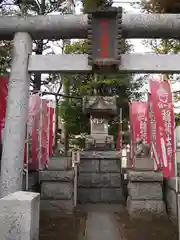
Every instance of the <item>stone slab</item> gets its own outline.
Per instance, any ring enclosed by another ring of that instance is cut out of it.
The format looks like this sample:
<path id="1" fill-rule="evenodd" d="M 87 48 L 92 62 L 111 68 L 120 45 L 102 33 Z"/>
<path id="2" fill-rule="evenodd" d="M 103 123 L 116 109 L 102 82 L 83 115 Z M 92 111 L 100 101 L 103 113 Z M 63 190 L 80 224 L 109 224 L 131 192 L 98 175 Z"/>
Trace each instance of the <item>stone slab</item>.
<path id="1" fill-rule="evenodd" d="M 100 168 L 100 165 L 99 160 L 89 160 L 91 159 L 85 160 L 84 159 L 80 161 L 79 170 L 81 172 L 99 172 Z"/>
<path id="2" fill-rule="evenodd" d="M 100 172 L 109 172 L 114 173 L 112 172 L 119 173 L 120 173 L 120 169 L 118 165 L 117 164 L 117 160 L 100 160 Z"/>
<path id="3" fill-rule="evenodd" d="M 68 200 L 72 198 L 73 192 L 73 184 L 68 182 L 42 182 L 41 185 L 41 199 L 45 199 L 58 200 L 58 199 L 63 200 Z"/>
<path id="4" fill-rule="evenodd" d="M 57 216 L 59 216 L 59 214 L 72 214 L 74 209 L 73 200 L 41 200 L 40 209 L 41 211 L 46 212 L 51 215 L 52 212 L 53 216 L 57 213 Z"/>
<path id="5" fill-rule="evenodd" d="M 105 212 L 89 212 L 87 216 L 86 227 L 86 239 L 91 240 L 119 240 L 121 239 L 120 234 L 118 229 L 118 225 L 116 220 L 114 214 Z M 83 237 L 79 239 L 84 239 Z"/>
<path id="6" fill-rule="evenodd" d="M 73 182 L 74 178 L 74 170 L 61 171 L 53 170 L 54 171 L 50 170 L 43 170 L 45 171 L 40 171 L 39 173 L 40 181 L 56 181 L 69 182 Z"/>
<path id="7" fill-rule="evenodd" d="M 162 172 L 146 171 L 133 171 L 129 170 L 128 172 L 127 170 L 127 176 L 129 181 L 134 182 L 163 182 L 163 176 Z"/>
<path id="8" fill-rule="evenodd" d="M 123 202 L 124 200 L 123 192 L 121 188 L 79 188 L 78 191 L 78 199 L 80 202 L 81 203 L 85 203 L 108 202 Z"/>
<path id="9" fill-rule="evenodd" d="M 101 191 L 101 201 L 104 202 L 124 202 L 124 199 L 123 192 L 122 188 L 102 188 Z"/>
<path id="10" fill-rule="evenodd" d="M 127 186 L 128 189 L 128 193 L 131 198 L 135 200 L 161 200 L 163 199 L 162 186 L 160 183 L 151 183 L 133 182 L 129 182 Z"/>
<path id="11" fill-rule="evenodd" d="M 99 188 L 78 188 L 78 201 L 81 203 L 93 203 L 100 202 L 101 196 L 101 189 Z"/>
<path id="12" fill-rule="evenodd" d="M 137 157 L 135 160 L 134 167 L 135 169 L 140 170 L 148 170 L 153 171 L 154 169 L 154 163 L 152 159 L 148 157 Z"/>
<path id="13" fill-rule="evenodd" d="M 82 157 L 80 158 L 84 160 L 89 159 L 114 159 L 114 160 L 116 159 L 120 159 L 121 155 L 122 154 L 118 151 L 83 151 L 80 156 Z"/>
<path id="14" fill-rule="evenodd" d="M 50 159 L 48 165 L 48 169 L 51 170 L 65 170 L 70 169 L 72 168 L 71 157 L 53 157 L 53 159 Z"/>
<path id="15" fill-rule="evenodd" d="M 19 191 L 9 195 L 6 197 L 0 199 L 0 239 L 3 240 L 38 240 L 39 238 L 39 214 L 40 196 L 38 193 L 28 192 Z"/>
<path id="16" fill-rule="evenodd" d="M 119 212 L 119 213 L 124 211 L 124 204 L 122 203 L 95 203 L 97 204 L 90 203 L 86 203 L 88 204 L 78 204 L 76 208 L 78 212 L 79 211 L 88 213 L 89 212 L 104 212 L 115 213 Z"/>
<path id="17" fill-rule="evenodd" d="M 130 216 L 134 218 L 148 217 L 149 213 L 150 215 L 152 214 L 158 217 L 161 216 L 167 217 L 166 209 L 165 207 L 165 203 L 161 200 L 133 200 L 129 197 L 128 196 L 127 203 L 127 209 Z"/>
<path id="18" fill-rule="evenodd" d="M 78 186 L 81 187 L 116 187 L 121 187 L 121 177 L 120 173 L 82 173 L 79 175 L 78 182 Z"/>

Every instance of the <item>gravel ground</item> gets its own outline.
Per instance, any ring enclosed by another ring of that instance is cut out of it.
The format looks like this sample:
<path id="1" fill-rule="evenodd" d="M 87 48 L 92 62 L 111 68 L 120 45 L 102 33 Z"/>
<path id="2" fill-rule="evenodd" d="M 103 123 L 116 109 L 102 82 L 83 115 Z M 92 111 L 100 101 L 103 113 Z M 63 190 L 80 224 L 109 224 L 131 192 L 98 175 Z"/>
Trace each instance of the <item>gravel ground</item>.
<path id="1" fill-rule="evenodd" d="M 120 213 L 116 214 L 119 229 L 122 240 L 177 240 L 178 238 L 178 231 L 177 227 L 172 224 L 171 220 L 167 219 L 159 218 L 160 219 L 154 218 L 152 218 L 150 222 L 150 220 L 131 220 L 126 210 L 124 210 Z"/>
<path id="2" fill-rule="evenodd" d="M 84 231 L 85 225 L 85 221 L 86 215 L 83 213 L 78 212 L 73 215 L 69 216 L 58 216 L 58 218 L 56 212 L 53 216 L 53 213 L 49 214 L 45 213 L 41 213 L 40 218 L 40 233 L 39 240 L 53 240 L 51 239 L 58 240 L 77 240 L 80 231 Z"/>
<path id="3" fill-rule="evenodd" d="M 125 208 L 118 213 L 114 213 L 116 218 L 120 234 L 120 240 L 178 240 L 178 231 L 177 227 L 173 225 L 169 219 L 158 218 L 152 218 L 151 221 L 147 220 L 131 220 Z M 87 230 L 87 223 L 86 225 L 87 214 L 81 211 L 77 211 L 74 215 L 68 216 L 59 216 L 55 213 L 50 215 L 46 213 L 41 213 L 40 222 L 40 235 L 39 240 L 53 240 L 51 239 L 60 240 L 78 240 L 78 236 L 82 233 L 81 235 L 85 237 Z"/>

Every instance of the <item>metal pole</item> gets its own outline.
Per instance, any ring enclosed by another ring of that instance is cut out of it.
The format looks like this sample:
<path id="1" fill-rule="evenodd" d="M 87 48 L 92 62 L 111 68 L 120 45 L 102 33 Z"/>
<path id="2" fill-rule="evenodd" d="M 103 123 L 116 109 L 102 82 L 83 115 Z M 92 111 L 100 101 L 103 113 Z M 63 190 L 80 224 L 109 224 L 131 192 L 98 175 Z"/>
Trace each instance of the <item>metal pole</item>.
<path id="1" fill-rule="evenodd" d="M 25 174 L 26 179 L 25 190 L 28 191 L 29 185 L 28 187 L 29 173 L 29 168 L 28 170 L 29 165 L 28 167 L 29 161 L 29 156 L 30 158 L 29 153 L 29 133 L 28 124 L 27 124 L 26 139 L 26 163 L 25 172 L 26 176 Z"/>
<path id="2" fill-rule="evenodd" d="M 120 148 L 122 151 L 122 122 L 123 124 L 122 119 L 122 108 L 120 108 Z"/>
<path id="3" fill-rule="evenodd" d="M 32 51 L 32 40 L 29 34 L 21 32 L 23 33 L 16 33 L 14 37 L 14 44 L 12 60 L 12 65 L 11 72 L 9 80 L 8 89 L 7 112 L 6 111 L 5 128 L 4 137 L 2 158 L 1 167 L 1 197 L 7 196 L 9 194 L 19 190 L 23 190 L 23 177 L 24 155 L 24 147 L 26 131 L 26 126 L 28 115 L 28 109 L 29 89 L 30 77 L 28 73 L 28 61 L 29 55 Z"/>
<path id="4" fill-rule="evenodd" d="M 32 16 L 26 17 L 10 16 L 6 16 L 0 17 L 0 40 L 12 40 L 15 32 L 28 32 L 31 34 L 32 38 L 37 40 L 42 38 L 47 39 L 68 39 L 73 38 L 82 39 L 87 38 L 87 30 L 88 26 L 87 21 L 87 15 L 73 15 L 69 14 L 67 15 L 62 15 Z M 123 38 L 162 38 L 166 39 L 171 38 L 180 39 L 180 14 L 124 14 L 122 20 L 122 34 Z"/>
<path id="5" fill-rule="evenodd" d="M 48 161 L 47 162 L 47 167 L 49 164 L 49 142 L 50 138 L 49 140 L 50 136 L 50 133 L 49 135 L 50 129 L 50 120 L 51 106 L 51 102 L 49 99 L 48 106 L 49 106 L 48 111 L 48 120 L 47 135 L 47 157 Z"/>

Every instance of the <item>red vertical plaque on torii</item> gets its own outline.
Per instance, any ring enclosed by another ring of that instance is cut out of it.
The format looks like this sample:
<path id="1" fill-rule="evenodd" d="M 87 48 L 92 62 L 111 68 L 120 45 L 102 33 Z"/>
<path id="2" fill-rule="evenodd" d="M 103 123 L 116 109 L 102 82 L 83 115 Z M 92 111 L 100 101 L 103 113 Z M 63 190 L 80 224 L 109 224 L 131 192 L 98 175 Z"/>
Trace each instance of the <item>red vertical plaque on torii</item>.
<path id="1" fill-rule="evenodd" d="M 122 8 L 112 8 L 114 7 L 103 10 L 100 10 L 92 12 L 88 16 L 88 64 L 92 66 L 94 71 L 100 70 L 117 71 L 121 60 L 121 55 L 123 50 L 122 31 Z"/>

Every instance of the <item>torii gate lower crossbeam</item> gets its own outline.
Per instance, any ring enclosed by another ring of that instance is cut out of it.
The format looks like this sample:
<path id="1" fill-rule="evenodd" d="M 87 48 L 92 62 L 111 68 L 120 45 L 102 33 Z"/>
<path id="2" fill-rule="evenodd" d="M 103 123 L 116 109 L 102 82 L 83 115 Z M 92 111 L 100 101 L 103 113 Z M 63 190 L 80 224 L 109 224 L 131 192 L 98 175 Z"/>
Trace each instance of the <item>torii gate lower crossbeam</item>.
<path id="1" fill-rule="evenodd" d="M 141 54 L 131 53 L 129 54 L 122 54 L 120 63 L 119 68 L 119 72 L 138 73 L 178 73 L 180 72 L 180 68 L 179 64 L 180 60 L 180 55 L 176 54 L 169 54 L 171 55 L 163 54 Z M 74 73 L 83 73 L 92 71 L 92 67 L 88 65 L 88 55 L 84 54 L 68 54 L 66 55 L 45 55 L 47 56 L 39 55 L 31 55 L 29 59 L 29 63 L 28 68 L 29 72 L 34 72 L 49 73 L 53 72 Z"/>

